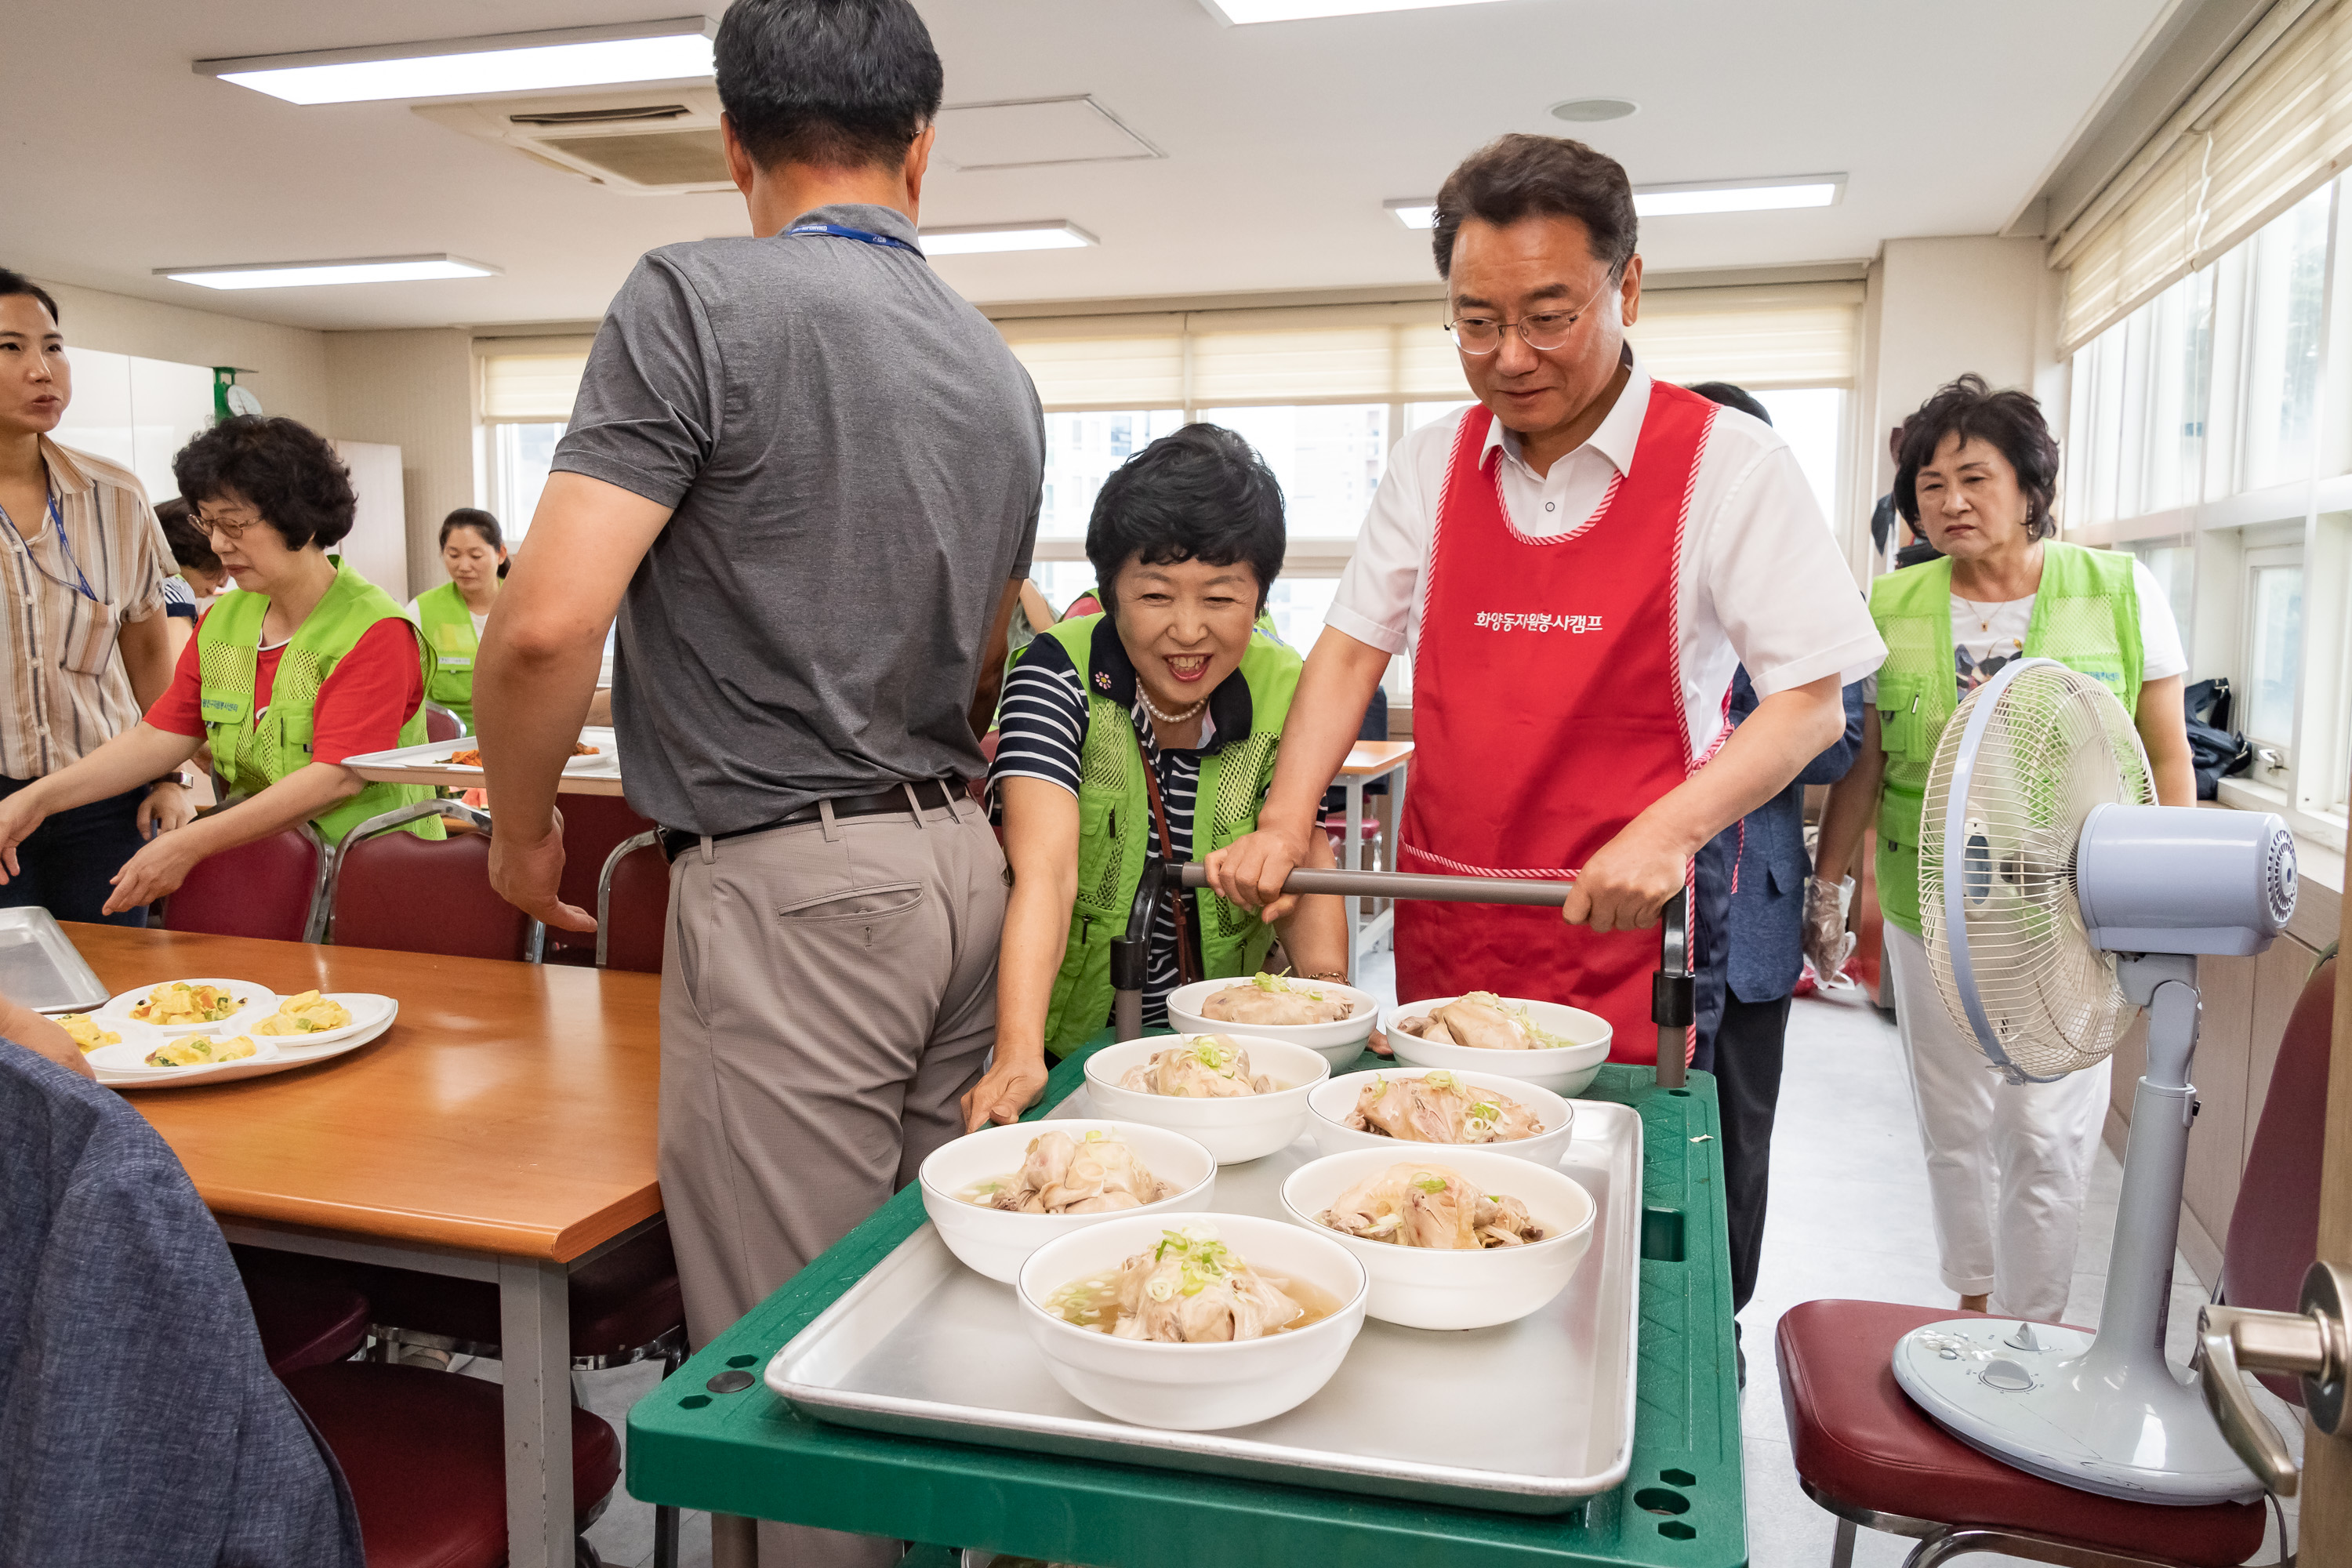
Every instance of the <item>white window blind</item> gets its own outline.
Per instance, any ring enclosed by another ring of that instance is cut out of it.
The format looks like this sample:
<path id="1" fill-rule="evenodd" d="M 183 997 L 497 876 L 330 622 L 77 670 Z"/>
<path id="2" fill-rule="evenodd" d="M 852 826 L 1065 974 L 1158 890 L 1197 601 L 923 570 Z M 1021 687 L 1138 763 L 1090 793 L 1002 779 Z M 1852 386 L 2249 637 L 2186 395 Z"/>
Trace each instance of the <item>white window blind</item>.
<path id="1" fill-rule="evenodd" d="M 535 423 L 564 423 L 570 420 L 592 340 L 583 337 L 489 341 L 476 343 L 481 364 L 481 416 L 485 424 Z"/>
<path id="2" fill-rule="evenodd" d="M 1292 404 L 1455 401 L 1468 395 L 1457 353 L 1444 328 L 1444 306 L 1432 302 L 1006 320 L 996 323 L 1035 382 L 1045 406 L 1055 411 L 1202 408 Z M 1752 389 L 1852 385 L 1857 373 L 1862 284 L 1838 283 L 1662 290 L 1645 294 L 1630 336 L 1653 374 L 1674 381 L 1729 380 Z"/>
<path id="3" fill-rule="evenodd" d="M 2051 258 L 2067 269 L 2066 301 L 2061 325 L 2061 353 L 2068 354 L 2190 272 L 2201 269 L 2343 169 L 2352 153 L 2352 0 L 2324 0 L 2297 22 L 2144 173 L 2119 202 L 2094 204 L 2097 219 L 2059 237 Z"/>

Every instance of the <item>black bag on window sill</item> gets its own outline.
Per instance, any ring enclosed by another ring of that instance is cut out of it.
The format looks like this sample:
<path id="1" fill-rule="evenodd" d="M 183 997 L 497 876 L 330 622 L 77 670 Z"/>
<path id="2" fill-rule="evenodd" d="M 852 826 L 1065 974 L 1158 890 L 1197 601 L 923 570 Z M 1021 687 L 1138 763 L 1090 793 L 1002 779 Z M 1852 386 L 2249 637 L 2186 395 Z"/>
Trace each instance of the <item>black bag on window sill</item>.
<path id="1" fill-rule="evenodd" d="M 2228 678 L 2214 678 L 2188 686 L 2182 694 L 2199 800 L 2217 799 L 2219 780 L 2248 772 L 2253 761 L 2252 748 L 2243 736 L 2228 729 L 2233 697 Z"/>

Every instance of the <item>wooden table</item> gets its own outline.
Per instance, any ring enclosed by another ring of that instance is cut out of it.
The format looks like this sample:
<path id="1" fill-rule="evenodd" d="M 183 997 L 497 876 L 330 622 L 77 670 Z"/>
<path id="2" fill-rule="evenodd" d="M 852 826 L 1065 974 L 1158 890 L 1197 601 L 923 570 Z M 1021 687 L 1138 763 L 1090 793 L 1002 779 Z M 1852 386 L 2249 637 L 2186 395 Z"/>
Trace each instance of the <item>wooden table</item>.
<path id="1" fill-rule="evenodd" d="M 1345 804 L 1345 837 L 1339 862 L 1342 869 L 1402 869 L 1395 845 L 1402 828 L 1407 763 L 1415 747 L 1411 741 L 1359 741 L 1348 755 L 1334 782 L 1343 790 Z M 1391 828 L 1386 867 L 1366 867 L 1363 857 L 1361 829 L 1364 817 L 1364 787 L 1373 780 L 1394 775 L 1391 799 Z M 1366 922 L 1361 920 L 1361 900 L 1352 897 L 1346 899 L 1350 975 L 1354 976 L 1366 944 L 1375 945 L 1392 931 L 1394 914 L 1392 904 Z"/>
<path id="2" fill-rule="evenodd" d="M 400 1001 L 398 1021 L 375 1043 L 312 1067 L 210 1088 L 130 1090 L 125 1095 L 171 1145 L 233 1242 L 496 1282 L 500 1299 L 509 1549 L 511 1568 L 559 1568 L 573 1560 L 568 1274 L 656 1221 L 659 977 L 646 974 L 68 923 L 69 937 L 114 993 L 187 975 L 249 980 L 285 994 L 308 989 L 382 992 Z"/>

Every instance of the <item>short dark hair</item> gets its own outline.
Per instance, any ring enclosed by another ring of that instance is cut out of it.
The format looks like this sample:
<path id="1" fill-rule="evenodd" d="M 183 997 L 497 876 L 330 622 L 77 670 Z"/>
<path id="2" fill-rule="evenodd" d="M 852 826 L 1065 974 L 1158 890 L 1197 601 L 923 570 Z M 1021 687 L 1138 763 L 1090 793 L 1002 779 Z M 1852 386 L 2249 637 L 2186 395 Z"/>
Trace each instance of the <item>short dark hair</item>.
<path id="1" fill-rule="evenodd" d="M 925 24 L 909 0 L 733 0 L 719 25 L 715 46 L 716 87 L 738 138 L 758 164 L 797 163 L 833 168 L 896 165 L 940 109 L 944 71 Z"/>
<path id="2" fill-rule="evenodd" d="M 477 531 L 493 551 L 502 551 L 506 548 L 499 524 L 493 513 L 478 508 L 461 508 L 451 510 L 439 528 L 437 544 L 445 549 L 452 532 L 461 527 Z M 498 577 L 505 578 L 511 563 L 500 562 L 498 568 Z"/>
<path id="3" fill-rule="evenodd" d="M 0 298 L 14 296 L 28 296 L 37 300 L 47 312 L 54 324 L 62 321 L 55 300 L 48 292 L 22 273 L 0 267 Z"/>
<path id="4" fill-rule="evenodd" d="M 154 511 L 177 564 L 185 570 L 216 573 L 223 569 L 218 556 L 210 546 L 208 534 L 192 521 L 190 502 L 175 497 L 156 505 Z"/>
<path id="5" fill-rule="evenodd" d="M 1531 216 L 1564 216 L 1579 220 L 1587 230 L 1591 254 L 1606 265 L 1612 281 L 1621 278 L 1636 247 L 1638 223 L 1630 180 L 1620 163 L 1573 139 L 1510 132 L 1467 157 L 1447 178 L 1437 195 L 1433 246 L 1438 275 L 1447 279 L 1460 225 L 1470 216 L 1501 227 Z"/>
<path id="6" fill-rule="evenodd" d="M 2053 510 L 2061 455 L 2036 398 L 2019 389 L 1991 390 L 1982 376 L 1971 372 L 1945 385 L 1904 421 L 1902 445 L 1893 494 L 1902 517 L 1916 526 L 1921 518 L 1915 487 L 1919 469 L 1932 460 L 1947 436 L 1983 439 L 2000 450 L 2012 468 L 2028 501 L 2027 533 L 2033 540 L 2051 538 L 2058 530 Z"/>
<path id="7" fill-rule="evenodd" d="M 1769 426 L 1773 422 L 1767 407 L 1754 395 L 1738 385 L 1727 382 L 1712 381 L 1689 385 L 1686 389 L 1718 405 L 1734 408 L 1756 418 Z"/>
<path id="8" fill-rule="evenodd" d="M 281 416 L 239 416 L 222 421 L 192 439 L 174 458 L 172 469 L 183 497 L 196 505 L 232 492 L 252 505 L 294 551 L 314 543 L 329 549 L 347 536 L 354 523 L 357 501 L 347 470 L 327 440 L 299 422 Z"/>
<path id="9" fill-rule="evenodd" d="M 1087 535 L 1087 554 L 1097 574 L 1097 595 L 1107 611 L 1116 616 L 1114 579 L 1127 563 L 1164 564 L 1194 559 L 1216 566 L 1245 562 L 1256 574 L 1261 612 L 1285 557 L 1286 540 L 1283 496 L 1278 482 L 1250 443 L 1232 430 L 1212 424 L 1195 422 L 1153 442 L 1111 473 L 1097 494 Z"/>

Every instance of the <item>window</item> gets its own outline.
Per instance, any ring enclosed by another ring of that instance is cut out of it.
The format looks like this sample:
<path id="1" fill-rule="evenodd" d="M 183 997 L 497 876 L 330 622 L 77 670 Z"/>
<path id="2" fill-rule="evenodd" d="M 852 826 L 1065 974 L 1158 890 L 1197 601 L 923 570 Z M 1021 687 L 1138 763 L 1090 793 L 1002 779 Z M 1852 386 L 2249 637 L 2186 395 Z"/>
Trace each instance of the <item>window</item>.
<path id="1" fill-rule="evenodd" d="M 2231 723 L 2261 750 L 2262 764 L 2221 787 L 2224 802 L 2281 812 L 2297 830 L 2333 846 L 2344 842 L 2352 742 L 2352 209 L 2341 178 L 2302 195 L 2265 225 L 2115 322 L 2074 355 L 2063 516 L 2076 541 L 2130 550 L 2162 586 L 2191 656 L 2190 679 L 2228 676 L 2238 698 Z"/>
<path id="2" fill-rule="evenodd" d="M 2246 651 L 2243 661 L 2247 675 L 2243 728 L 2249 739 L 2284 753 L 2289 750 L 2294 734 L 2303 630 L 2303 570 L 2300 547 L 2288 546 L 2247 552 Z"/>
<path id="3" fill-rule="evenodd" d="M 2242 489 L 2254 489 L 2309 477 L 2318 393 L 2328 232 L 2336 185 L 2320 188 L 2255 236 L 2251 261 L 2249 349 L 2244 403 L 2245 458 Z"/>
<path id="4" fill-rule="evenodd" d="M 1201 409 L 1200 418 L 1234 430 L 1257 449 L 1283 488 L 1287 531 L 1292 538 L 1352 539 L 1359 530 L 1384 469 L 1389 443 L 1389 405 L 1370 404 L 1240 406 Z"/>
<path id="5" fill-rule="evenodd" d="M 1842 388 L 1825 387 L 1760 391 L 1755 395 L 1770 415 L 1774 427 L 1791 447 L 1826 519 L 1836 518 L 1847 395 Z"/>
<path id="6" fill-rule="evenodd" d="M 547 480 L 554 450 L 566 427 L 563 423 L 499 424 L 489 428 L 491 460 L 488 490 L 489 509 L 499 520 L 509 547 L 519 545 L 528 530 Z"/>
<path id="7" fill-rule="evenodd" d="M 1286 573 L 1276 580 L 1269 593 L 1267 607 L 1282 640 L 1303 656 L 1310 650 L 1319 634 L 1339 583 L 1336 576 L 1298 577 Z"/>
<path id="8" fill-rule="evenodd" d="M 1038 527 L 1039 539 L 1084 541 L 1097 492 L 1110 472 L 1151 442 L 1181 426 L 1184 420 L 1181 409 L 1144 411 L 1061 413 L 1045 416 L 1046 455 Z"/>

